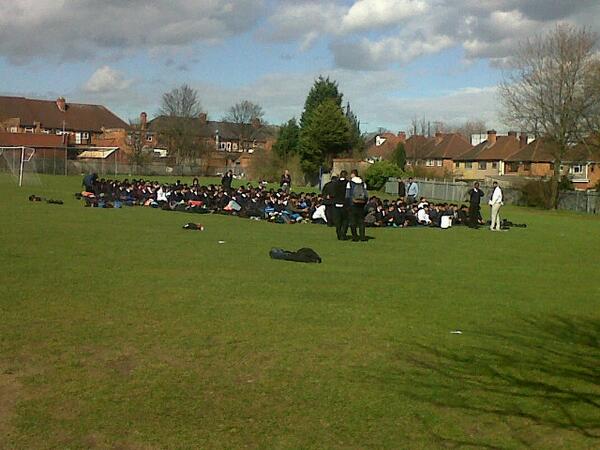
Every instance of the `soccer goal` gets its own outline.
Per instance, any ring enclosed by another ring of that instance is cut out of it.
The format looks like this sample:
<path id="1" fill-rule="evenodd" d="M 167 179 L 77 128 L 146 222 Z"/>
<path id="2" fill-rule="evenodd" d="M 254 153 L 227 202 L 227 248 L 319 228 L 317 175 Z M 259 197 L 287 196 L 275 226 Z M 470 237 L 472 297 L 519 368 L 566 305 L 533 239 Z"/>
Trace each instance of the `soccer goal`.
<path id="1" fill-rule="evenodd" d="M 18 183 L 20 187 L 23 185 L 23 179 L 24 173 L 27 167 L 27 164 L 31 162 L 35 154 L 36 150 L 32 148 L 20 146 L 22 147 L 0 147 L 0 155 L 3 159 L 8 170 L 14 175 L 18 174 Z M 35 168 L 32 169 L 35 173 Z"/>

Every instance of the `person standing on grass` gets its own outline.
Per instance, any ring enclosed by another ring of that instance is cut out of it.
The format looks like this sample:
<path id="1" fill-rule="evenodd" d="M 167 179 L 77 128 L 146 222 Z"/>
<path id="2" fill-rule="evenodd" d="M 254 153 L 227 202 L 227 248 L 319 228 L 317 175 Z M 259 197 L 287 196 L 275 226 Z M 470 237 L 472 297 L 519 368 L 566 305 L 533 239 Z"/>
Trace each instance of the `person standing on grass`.
<path id="1" fill-rule="evenodd" d="M 291 185 L 292 181 L 291 176 L 289 172 L 290 171 L 286 169 L 282 175 L 281 178 L 280 182 L 280 186 L 284 192 L 289 192 L 291 189 Z"/>
<path id="2" fill-rule="evenodd" d="M 419 188 L 417 183 L 413 181 L 414 180 L 411 176 L 408 180 L 408 184 L 406 189 L 407 201 L 408 204 L 411 205 L 415 202 L 419 193 Z"/>
<path id="3" fill-rule="evenodd" d="M 333 205 L 333 219 L 336 229 L 337 240 L 347 240 L 347 233 L 349 221 L 349 211 L 346 202 L 347 172 L 343 169 L 340 173 L 339 177 L 335 182 L 332 189 Z"/>
<path id="4" fill-rule="evenodd" d="M 469 199 L 469 227 L 474 228 L 478 228 L 480 219 L 480 203 L 481 199 L 484 195 L 483 191 L 480 188 L 479 182 L 475 182 L 473 188 L 468 191 Z"/>
<path id="5" fill-rule="evenodd" d="M 330 181 L 327 182 L 323 187 L 322 191 L 323 199 L 323 203 L 325 206 L 325 214 L 327 218 L 327 225 L 331 227 L 335 226 L 333 217 L 334 203 L 334 192 L 335 186 L 337 182 L 337 176 L 332 176 Z"/>
<path id="6" fill-rule="evenodd" d="M 358 175 L 358 171 L 355 169 L 351 171 L 351 178 L 346 187 L 346 196 L 349 207 L 349 222 L 352 235 L 353 242 L 366 241 L 364 217 L 365 217 L 365 208 L 368 198 L 368 193 L 366 184 Z"/>
<path id="7" fill-rule="evenodd" d="M 491 223 L 490 230 L 495 231 L 500 231 L 501 229 L 500 209 L 503 204 L 503 194 L 502 190 L 496 181 L 493 184 L 493 189 L 489 204 L 491 207 Z"/>
<path id="8" fill-rule="evenodd" d="M 222 178 L 221 183 L 224 189 L 226 190 L 230 190 L 232 185 L 233 175 L 232 170 L 228 170 Z"/>

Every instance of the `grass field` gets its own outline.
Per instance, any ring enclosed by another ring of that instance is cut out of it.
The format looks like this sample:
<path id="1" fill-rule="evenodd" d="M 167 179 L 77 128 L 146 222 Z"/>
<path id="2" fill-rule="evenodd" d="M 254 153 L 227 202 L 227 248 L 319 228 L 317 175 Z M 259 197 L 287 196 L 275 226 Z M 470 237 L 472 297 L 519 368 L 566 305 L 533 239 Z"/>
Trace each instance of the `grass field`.
<path id="1" fill-rule="evenodd" d="M 504 216 L 529 226 L 504 233 L 465 229 L 393 229 L 369 231 L 375 239 L 365 243 L 338 242 L 332 229 L 314 225 L 279 225 L 220 216 L 201 216 L 142 208 L 86 209 L 72 196 L 80 187 L 80 177 L 40 177 L 41 185 L 17 189 L 12 178 L 0 174 L 0 449 L 88 448 L 156 449 L 227 448 L 392 448 L 562 448 L 600 448 L 600 221 L 597 217 L 505 207 Z M 270 247 L 296 248 L 313 247 L 324 259 L 320 266 L 269 260 Z M 31 193 L 65 200 L 64 206 L 26 201 Z M 205 232 L 191 232 L 180 229 L 187 221 L 202 221 Z"/>

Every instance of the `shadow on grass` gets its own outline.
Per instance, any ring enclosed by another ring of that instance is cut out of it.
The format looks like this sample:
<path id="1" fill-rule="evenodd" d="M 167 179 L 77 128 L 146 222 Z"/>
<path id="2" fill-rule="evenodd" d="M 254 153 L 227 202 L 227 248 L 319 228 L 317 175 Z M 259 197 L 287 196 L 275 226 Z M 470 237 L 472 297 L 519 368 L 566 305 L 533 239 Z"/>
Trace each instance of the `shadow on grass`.
<path id="1" fill-rule="evenodd" d="M 568 444 L 588 448 L 600 447 L 600 320 L 552 317 L 544 320 L 527 320 L 511 324 L 510 331 L 483 333 L 470 342 L 458 336 L 440 348 L 423 345 L 412 347 L 410 353 L 397 354 L 395 364 L 401 370 L 382 375 L 411 400 L 433 406 L 436 412 L 455 418 L 454 427 L 424 425 L 434 439 L 444 446 L 492 448 L 545 446 L 554 442 L 561 446 Z"/>

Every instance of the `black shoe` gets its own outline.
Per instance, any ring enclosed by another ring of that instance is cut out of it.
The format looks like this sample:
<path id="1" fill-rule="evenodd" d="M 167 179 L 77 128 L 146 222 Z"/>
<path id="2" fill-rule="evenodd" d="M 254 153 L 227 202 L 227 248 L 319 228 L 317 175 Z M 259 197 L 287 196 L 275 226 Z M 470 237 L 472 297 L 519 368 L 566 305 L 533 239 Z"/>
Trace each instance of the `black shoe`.
<path id="1" fill-rule="evenodd" d="M 364 237 L 359 240 L 363 242 L 365 242 L 369 240 L 365 237 Z"/>
<path id="2" fill-rule="evenodd" d="M 359 238 L 357 237 L 353 237 L 352 240 L 354 242 L 359 242 Z"/>

